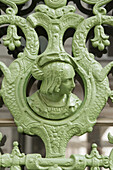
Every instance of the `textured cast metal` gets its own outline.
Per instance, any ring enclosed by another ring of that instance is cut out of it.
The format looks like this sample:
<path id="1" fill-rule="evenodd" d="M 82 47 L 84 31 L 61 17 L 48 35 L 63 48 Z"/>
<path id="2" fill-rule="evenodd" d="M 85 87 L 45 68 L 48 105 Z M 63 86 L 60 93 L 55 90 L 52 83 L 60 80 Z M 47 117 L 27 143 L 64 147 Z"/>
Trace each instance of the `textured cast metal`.
<path id="1" fill-rule="evenodd" d="M 20 153 L 17 142 L 14 143 L 14 147 L 11 154 L 5 154 L 0 156 L 0 165 L 4 167 L 11 167 L 11 169 L 21 169 L 21 165 L 25 165 L 29 169 L 37 169 L 60 170 L 69 169 L 67 170 L 76 169 L 81 170 L 88 166 L 90 166 L 92 170 L 98 170 L 101 166 L 112 169 L 113 168 L 112 151 L 109 157 L 100 156 L 94 143 L 91 154 L 83 156 L 79 155 L 74 155 L 68 159 L 65 158 L 65 152 L 67 144 L 71 138 L 75 135 L 79 136 L 87 132 L 91 132 L 96 120 L 107 101 L 109 96 L 113 101 L 113 93 L 109 87 L 109 83 L 107 75 L 113 66 L 113 61 L 103 68 L 95 59 L 93 54 L 88 52 L 85 44 L 87 36 L 91 28 L 95 27 L 94 32 L 94 38 L 91 40 L 93 47 L 97 47 L 101 52 L 106 46 L 110 45 L 109 36 L 105 35 L 102 24 L 105 24 L 113 26 L 113 17 L 106 15 L 106 9 L 101 7 L 112 0 L 82 0 L 89 4 L 94 4 L 93 12 L 95 16 L 85 19 L 81 16 L 75 13 L 75 9 L 74 6 L 68 5 L 66 7 L 67 0 L 44 0 L 45 4 L 36 6 L 34 13 L 29 15 L 26 19 L 16 15 L 18 11 L 16 4 L 23 4 L 29 0 L 0 0 L 1 2 L 10 6 L 10 7 L 6 9 L 6 14 L 0 16 L 0 25 L 9 24 L 6 37 L 3 38 L 4 44 L 6 46 L 12 51 L 21 45 L 21 37 L 17 35 L 17 26 L 21 29 L 25 36 L 26 40 L 26 46 L 23 53 L 18 54 L 18 58 L 14 60 L 9 67 L 6 67 L 4 63 L 0 62 L 0 68 L 4 74 L 2 85 L 0 92 L 1 97 L 13 116 L 19 132 L 31 135 L 39 135 L 44 142 L 46 149 L 46 158 L 44 159 L 38 154 L 25 155 Z M 40 55 L 38 55 L 39 43 L 37 34 L 35 30 L 36 26 L 41 26 L 46 30 L 48 37 L 48 45 L 45 51 Z M 68 28 L 72 28 L 76 29 L 73 39 L 72 45 L 74 57 L 70 56 L 65 50 L 63 46 L 63 35 Z M 76 95 L 72 93 L 72 90 L 75 86 L 74 80 L 75 71 L 79 74 L 83 82 L 85 91 L 85 96 L 82 102 Z M 26 98 L 26 91 L 27 85 L 31 76 L 38 80 L 41 80 L 41 84 L 40 89 L 30 96 Z M 113 142 L 112 136 L 109 133 L 109 138 L 110 142 Z"/>

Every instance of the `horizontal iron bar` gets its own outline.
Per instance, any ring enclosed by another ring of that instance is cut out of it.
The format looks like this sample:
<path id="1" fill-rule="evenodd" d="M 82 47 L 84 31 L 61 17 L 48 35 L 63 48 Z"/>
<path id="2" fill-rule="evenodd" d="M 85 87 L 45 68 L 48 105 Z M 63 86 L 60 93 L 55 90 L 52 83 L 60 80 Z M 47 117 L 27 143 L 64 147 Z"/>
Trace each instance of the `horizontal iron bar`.
<path id="1" fill-rule="evenodd" d="M 27 169 L 31 170 L 32 169 L 37 170 L 35 169 L 39 170 L 43 169 L 44 170 L 50 169 L 53 170 L 53 168 L 61 169 L 58 168 L 63 167 L 63 169 L 68 170 L 79 169 L 83 170 L 84 169 L 88 166 L 89 167 L 103 167 L 108 168 L 109 166 L 109 161 L 112 161 L 111 159 L 109 160 L 109 157 L 100 156 L 99 159 L 97 155 L 88 156 L 88 158 L 84 155 L 71 155 L 71 157 L 69 158 L 40 158 L 42 157 L 38 154 L 30 154 L 26 155 L 22 154 L 16 155 L 15 153 L 13 154 L 6 154 L 0 155 L 0 166 L 3 167 L 15 167 L 15 169 L 20 170 L 20 166 L 25 165 Z M 17 150 L 16 148 L 15 152 Z M 54 166 L 58 165 L 57 166 L 57 167 Z"/>
<path id="2" fill-rule="evenodd" d="M 0 127 L 16 127 L 16 125 L 13 119 L 0 119 Z M 113 126 L 113 120 L 109 119 L 108 120 L 106 119 L 98 119 L 96 125 L 99 126 Z"/>
<path id="3" fill-rule="evenodd" d="M 0 127 L 16 127 L 16 125 L 13 119 L 0 119 Z"/>

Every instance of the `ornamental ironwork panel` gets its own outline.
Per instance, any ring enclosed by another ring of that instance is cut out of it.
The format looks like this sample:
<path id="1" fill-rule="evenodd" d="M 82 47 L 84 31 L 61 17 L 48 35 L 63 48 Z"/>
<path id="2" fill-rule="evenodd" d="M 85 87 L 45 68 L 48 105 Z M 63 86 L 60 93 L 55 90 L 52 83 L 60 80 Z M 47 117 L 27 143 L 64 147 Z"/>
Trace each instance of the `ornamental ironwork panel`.
<path id="1" fill-rule="evenodd" d="M 20 170 L 21 166 L 25 165 L 27 169 L 48 170 L 81 170 L 91 166 L 91 170 L 98 170 L 102 167 L 106 168 L 113 169 L 113 149 L 109 156 L 100 155 L 97 149 L 97 145 L 93 143 L 91 153 L 86 155 L 73 155 L 69 158 L 65 158 L 65 153 L 66 147 L 69 141 L 74 135 L 79 136 L 87 132 L 91 132 L 101 111 L 104 107 L 109 97 L 110 97 L 113 102 L 113 92 L 109 86 L 108 73 L 112 71 L 113 61 L 108 64 L 103 68 L 99 62 L 95 60 L 94 54 L 89 52 L 86 46 L 86 41 L 88 34 L 93 27 L 94 29 L 94 36 L 91 40 L 92 46 L 100 51 L 104 51 L 105 47 L 110 45 L 109 37 L 105 32 L 103 24 L 113 26 L 113 17 L 108 15 L 105 5 L 110 3 L 113 0 L 81 0 L 84 2 L 93 6 L 92 16 L 86 19 L 82 16 L 76 13 L 75 7 L 71 5 L 67 5 L 67 0 L 44 0 L 44 4 L 38 4 L 35 9 L 36 10 L 24 19 L 18 11 L 19 7 L 29 0 L 0 0 L 1 3 L 7 5 L 5 12 L 2 12 L 0 16 L 0 25 L 8 25 L 7 34 L 3 39 L 4 44 L 11 52 L 21 47 L 21 38 L 18 34 L 17 28 L 19 28 L 27 41 L 22 53 L 20 51 L 8 68 L 3 62 L 0 62 L 0 68 L 4 75 L 0 91 L 0 95 L 13 117 L 19 131 L 17 132 L 40 136 L 44 143 L 46 148 L 46 158 L 42 158 L 40 154 L 27 154 L 21 153 L 18 146 L 18 142 L 14 142 L 12 152 L 11 154 L 0 154 L 0 167 L 9 167 L 13 170 L 17 169 Z M 65 51 L 63 44 L 64 33 L 68 28 L 72 28 L 76 30 L 73 37 L 72 48 L 73 54 L 72 56 Z M 43 53 L 39 54 L 39 39 L 35 29 L 38 25 L 46 30 L 48 38 L 48 43 L 47 47 Z M 83 83 L 84 89 L 84 98 L 82 102 L 72 91 L 75 86 L 75 74 L 78 74 Z M 38 88 L 36 92 L 31 95 L 27 95 L 28 84 L 32 76 L 38 83 Z M 109 132 L 108 137 L 110 143 L 113 143 L 113 137 Z M 2 140 L 2 133 L 0 133 L 0 140 Z"/>

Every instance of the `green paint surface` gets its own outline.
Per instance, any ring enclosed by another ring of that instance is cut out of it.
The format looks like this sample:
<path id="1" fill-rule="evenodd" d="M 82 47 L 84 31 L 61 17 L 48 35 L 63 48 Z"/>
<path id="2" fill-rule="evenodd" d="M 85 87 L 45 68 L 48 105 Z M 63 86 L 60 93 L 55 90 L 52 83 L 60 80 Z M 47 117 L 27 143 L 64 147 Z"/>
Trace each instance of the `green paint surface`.
<path id="1" fill-rule="evenodd" d="M 0 0 L 0 2 L 4 3 L 10 6 L 6 11 L 6 15 L 0 15 L 0 25 L 9 24 L 6 37 L 3 38 L 4 44 L 6 46 L 12 51 L 21 45 L 21 37 L 17 35 L 17 26 L 21 29 L 26 39 L 26 46 L 23 53 L 19 53 L 17 57 L 8 68 L 4 63 L 0 62 L 0 68 L 4 75 L 0 94 L 5 104 L 13 116 L 19 132 L 31 135 L 39 135 L 44 142 L 46 149 L 46 158 L 41 158 L 40 154 L 33 154 L 27 155 L 20 153 L 17 142 L 14 142 L 14 146 L 11 154 L 0 155 L 0 166 L 7 167 L 11 167 L 11 169 L 21 169 L 21 165 L 25 165 L 29 169 L 67 170 L 80 170 L 85 169 L 86 166 L 90 166 L 92 170 L 99 170 L 99 167 L 113 168 L 112 151 L 109 157 L 105 157 L 98 154 L 96 143 L 92 145 L 92 151 L 90 155 L 73 155 L 67 159 L 65 157 L 65 153 L 66 147 L 70 139 L 75 135 L 79 136 L 87 132 L 91 132 L 101 111 L 105 105 L 109 96 L 113 102 L 113 92 L 109 87 L 109 83 L 107 75 L 113 66 L 113 61 L 103 68 L 95 59 L 93 54 L 89 53 L 85 45 L 87 36 L 90 30 L 94 27 L 94 38 L 91 40 L 93 47 L 98 48 L 101 52 L 106 46 L 110 45 L 109 38 L 105 33 L 102 24 L 107 24 L 113 26 L 113 17 L 106 15 L 106 10 L 102 6 L 111 1 L 109 0 L 101 1 L 93 0 L 82 0 L 89 4 L 94 4 L 93 12 L 94 16 L 86 19 L 75 13 L 75 9 L 74 6 L 68 5 L 66 7 L 67 0 L 45 0 L 45 4 L 36 6 L 34 13 L 29 15 L 26 19 L 16 15 L 18 11 L 16 4 L 23 4 L 29 0 Z M 38 35 L 35 30 L 36 26 L 42 26 L 46 31 L 49 39 L 47 49 L 40 55 L 38 55 L 39 45 Z M 69 28 L 74 28 L 76 31 L 73 37 L 72 47 L 74 58 L 66 52 L 63 46 L 63 38 L 65 31 Z M 73 88 L 77 88 L 74 79 L 76 70 L 83 82 L 85 93 L 83 101 L 80 100 L 76 95 L 72 93 Z M 40 88 L 33 94 L 27 97 L 26 94 L 27 86 L 31 76 L 41 82 Z M 109 133 L 109 141 L 113 144 L 113 138 Z"/>

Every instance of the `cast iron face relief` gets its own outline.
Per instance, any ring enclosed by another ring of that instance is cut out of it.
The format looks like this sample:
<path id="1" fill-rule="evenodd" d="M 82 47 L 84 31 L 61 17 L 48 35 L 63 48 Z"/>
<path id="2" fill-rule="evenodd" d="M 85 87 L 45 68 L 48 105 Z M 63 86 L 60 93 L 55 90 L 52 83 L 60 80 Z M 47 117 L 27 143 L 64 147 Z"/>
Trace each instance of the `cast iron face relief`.
<path id="1" fill-rule="evenodd" d="M 104 32 L 103 24 L 107 24 L 113 26 L 113 17 L 106 15 L 106 10 L 102 6 L 110 2 L 112 0 L 82 0 L 89 4 L 94 4 L 93 11 L 94 16 L 87 19 L 85 19 L 81 16 L 75 13 L 75 9 L 74 6 L 68 5 L 66 7 L 67 0 L 44 0 L 45 4 L 40 4 L 35 8 L 35 12 L 31 14 L 25 19 L 16 15 L 18 11 L 17 4 L 23 4 L 29 0 L 6 0 L 0 0 L 3 3 L 12 6 L 6 10 L 6 14 L 0 16 L 0 25 L 9 24 L 6 37 L 3 38 L 4 44 L 6 46 L 12 51 L 21 45 L 21 37 L 17 35 L 17 26 L 21 29 L 26 39 L 26 46 L 23 53 L 19 53 L 17 57 L 11 64 L 8 69 L 4 63 L 0 62 L 0 67 L 4 75 L 0 94 L 5 104 L 8 108 L 13 116 L 19 132 L 31 135 L 39 135 L 44 142 L 46 149 L 46 156 L 45 161 L 39 154 L 33 155 L 25 155 L 20 153 L 17 142 L 14 143 L 14 147 L 11 155 L 5 155 L 11 158 L 5 164 L 5 156 L 1 155 L 2 163 L 0 161 L 0 165 L 6 167 L 11 166 L 9 167 L 20 169 L 22 165 L 26 165 L 27 169 L 35 169 L 62 170 L 66 169 L 70 170 L 81 169 L 79 170 L 85 169 L 86 166 L 91 166 L 93 170 L 97 170 L 101 166 L 112 169 L 113 164 L 112 161 L 112 151 L 109 158 L 99 155 L 96 144 L 92 144 L 92 150 L 91 155 L 80 156 L 75 155 L 68 159 L 65 158 L 65 152 L 67 144 L 71 138 L 75 135 L 79 136 L 87 132 L 91 132 L 96 120 L 107 101 L 109 96 L 113 101 L 113 93 L 109 87 L 109 83 L 107 75 L 113 66 L 113 61 L 103 68 L 95 59 L 93 54 L 88 52 L 85 44 L 88 33 L 94 26 L 94 38 L 91 40 L 93 47 L 97 47 L 101 52 L 106 46 L 110 45 L 109 38 Z M 39 43 L 37 34 L 35 30 L 36 26 L 42 26 L 47 32 L 49 41 L 46 50 L 40 55 L 38 55 Z M 76 30 L 73 38 L 72 47 L 74 58 L 66 52 L 63 46 L 63 38 L 65 31 L 69 28 L 73 28 Z M 84 83 L 85 96 L 82 102 L 76 95 L 72 93 L 73 88 L 76 88 L 76 83 L 74 82 L 75 70 L 79 75 Z M 26 91 L 29 80 L 32 75 L 36 80 L 41 81 L 40 87 L 36 92 L 29 96 L 26 95 Z M 13 159 L 18 159 L 18 163 L 12 164 Z M 95 158 L 99 160 L 93 164 L 92 163 Z M 112 141 L 112 136 L 109 135 L 109 140 Z"/>
<path id="2" fill-rule="evenodd" d="M 75 73 L 73 67 L 70 63 L 60 62 L 62 61 L 58 61 L 50 63 L 49 63 L 46 65 L 39 68 L 38 64 L 34 65 L 32 71 L 32 75 L 37 79 L 42 81 L 40 89 L 31 96 L 27 98 L 28 103 L 30 107 L 31 107 L 33 111 L 42 117 L 50 119 L 60 119 L 65 118 L 75 113 L 75 112 L 80 105 L 81 103 L 80 99 L 72 93 L 71 92 L 75 85 L 74 83 L 74 79 Z"/>

